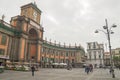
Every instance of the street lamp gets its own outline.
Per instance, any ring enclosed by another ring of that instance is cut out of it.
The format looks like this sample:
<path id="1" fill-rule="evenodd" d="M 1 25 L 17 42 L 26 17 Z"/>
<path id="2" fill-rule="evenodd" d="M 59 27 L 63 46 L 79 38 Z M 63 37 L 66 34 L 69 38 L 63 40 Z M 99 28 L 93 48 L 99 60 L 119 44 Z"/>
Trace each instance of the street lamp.
<path id="1" fill-rule="evenodd" d="M 110 34 L 111 34 L 115 33 L 110 29 L 117 27 L 114 23 L 110 28 L 108 26 L 107 19 L 105 19 L 106 24 L 107 25 L 103 26 L 103 29 L 107 30 L 105 31 L 98 29 L 94 32 L 97 33 L 100 31 L 101 31 L 106 34 L 108 41 L 109 46 L 110 58 L 110 63 L 111 65 L 110 64 L 111 67 L 112 72 L 111 70 L 112 75 L 112 78 L 116 78 L 115 77 L 113 66 L 112 54 L 111 49 L 111 45 L 110 38 Z"/>

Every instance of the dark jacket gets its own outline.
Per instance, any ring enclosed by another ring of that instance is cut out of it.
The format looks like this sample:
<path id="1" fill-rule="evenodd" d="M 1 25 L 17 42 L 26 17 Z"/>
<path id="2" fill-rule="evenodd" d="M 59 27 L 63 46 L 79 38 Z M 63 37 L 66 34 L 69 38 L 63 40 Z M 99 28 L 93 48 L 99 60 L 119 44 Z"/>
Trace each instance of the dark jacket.
<path id="1" fill-rule="evenodd" d="M 35 71 L 35 67 L 33 65 L 31 68 L 32 71 Z"/>

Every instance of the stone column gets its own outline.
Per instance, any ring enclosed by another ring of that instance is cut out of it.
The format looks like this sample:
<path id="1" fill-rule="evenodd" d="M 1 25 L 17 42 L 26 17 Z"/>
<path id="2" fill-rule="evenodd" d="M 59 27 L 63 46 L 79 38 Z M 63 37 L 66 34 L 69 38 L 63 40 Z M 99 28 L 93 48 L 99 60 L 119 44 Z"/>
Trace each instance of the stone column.
<path id="1" fill-rule="evenodd" d="M 37 45 L 37 57 L 36 55 L 37 59 L 37 62 L 40 62 L 41 55 L 41 51 L 42 45 L 41 47 L 41 42 L 39 41 Z"/>
<path id="2" fill-rule="evenodd" d="M 20 38 L 20 42 L 19 49 L 19 58 L 20 60 L 24 60 L 25 56 L 24 57 L 25 51 L 25 39 L 24 38 Z"/>

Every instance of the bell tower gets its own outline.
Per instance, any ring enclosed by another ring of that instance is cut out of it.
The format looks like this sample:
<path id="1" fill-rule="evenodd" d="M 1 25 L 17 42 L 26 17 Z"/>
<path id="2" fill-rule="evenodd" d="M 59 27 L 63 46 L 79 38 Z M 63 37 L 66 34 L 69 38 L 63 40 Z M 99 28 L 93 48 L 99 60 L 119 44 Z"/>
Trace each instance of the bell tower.
<path id="1" fill-rule="evenodd" d="M 24 16 L 31 19 L 39 24 L 40 24 L 41 12 L 41 10 L 37 7 L 36 3 L 28 3 L 30 4 L 23 5 L 21 8 L 21 16 Z"/>

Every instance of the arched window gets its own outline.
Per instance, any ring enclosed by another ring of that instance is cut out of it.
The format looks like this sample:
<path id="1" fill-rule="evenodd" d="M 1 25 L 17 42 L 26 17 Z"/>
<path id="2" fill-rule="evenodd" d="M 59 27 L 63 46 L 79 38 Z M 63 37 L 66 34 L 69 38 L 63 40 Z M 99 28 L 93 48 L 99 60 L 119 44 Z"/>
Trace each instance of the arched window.
<path id="1" fill-rule="evenodd" d="M 29 37 L 30 39 L 34 39 L 38 38 L 38 35 L 35 29 L 33 29 L 33 28 L 29 30 Z"/>

